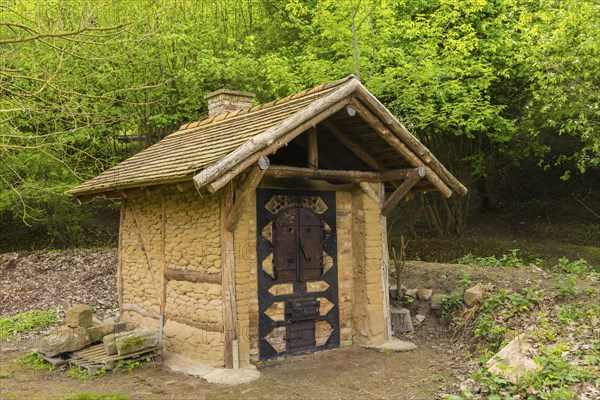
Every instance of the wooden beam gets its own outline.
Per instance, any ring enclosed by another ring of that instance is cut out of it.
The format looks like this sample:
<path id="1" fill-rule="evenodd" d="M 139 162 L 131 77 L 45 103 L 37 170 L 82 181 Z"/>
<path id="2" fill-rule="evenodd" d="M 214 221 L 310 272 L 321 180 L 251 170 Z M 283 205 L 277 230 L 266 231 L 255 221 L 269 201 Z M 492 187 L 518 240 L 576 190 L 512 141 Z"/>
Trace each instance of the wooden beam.
<path id="1" fill-rule="evenodd" d="M 268 158 L 264 157 L 268 162 L 251 167 L 251 169 L 244 181 L 236 198 L 233 206 L 227 216 L 225 224 L 225 228 L 230 232 L 234 231 L 246 207 L 248 198 L 254 193 L 264 174 L 269 165 Z M 263 168 L 260 168 L 262 164 Z"/>
<path id="2" fill-rule="evenodd" d="M 369 183 L 365 182 L 361 182 L 360 181 L 359 186 L 363 192 L 381 207 L 382 201 L 378 194 L 372 187 Z"/>
<path id="3" fill-rule="evenodd" d="M 167 299 L 167 284 L 168 282 L 165 276 L 166 268 L 167 264 L 166 259 L 166 198 L 164 193 L 160 196 L 161 210 L 161 246 L 160 250 L 161 258 L 161 269 L 162 273 L 161 288 L 161 295 L 160 314 L 163 318 L 162 319 L 162 326 L 164 329 L 165 319 L 165 315 Z M 160 339 L 164 350 L 166 345 L 163 339 L 162 330 L 160 331 L 161 335 L 159 339 Z"/>
<path id="4" fill-rule="evenodd" d="M 119 311 L 119 315 L 123 316 L 123 267 L 122 263 L 123 257 L 123 235 L 124 230 L 125 214 L 127 206 L 127 199 L 123 198 L 121 203 L 120 212 L 120 219 L 118 237 L 118 254 L 117 277 L 117 291 Z"/>
<path id="5" fill-rule="evenodd" d="M 331 122 L 326 121 L 322 124 L 327 130 L 334 137 L 364 162 L 376 171 L 383 171 L 387 169 L 387 167 L 384 163 L 380 161 L 370 153 L 360 144 L 353 139 L 340 129 L 338 126 Z"/>
<path id="6" fill-rule="evenodd" d="M 446 182 L 450 183 L 459 194 L 464 195 L 468 192 L 467 188 L 451 174 L 423 144 L 414 136 L 386 109 L 384 105 L 361 85 L 356 89 L 355 96 L 369 105 L 380 119 L 388 126 L 392 127 L 396 133 L 425 163 L 425 164 L 433 169 L 437 175 L 444 177 Z M 356 102 L 351 104 L 356 106 Z"/>
<path id="7" fill-rule="evenodd" d="M 223 329 L 223 324 L 218 323 L 202 322 L 194 321 L 190 319 L 181 317 L 168 316 L 168 320 L 169 320 L 185 325 L 201 330 L 205 331 L 210 332 L 222 333 L 224 328 Z"/>
<path id="8" fill-rule="evenodd" d="M 426 167 L 427 175 L 427 179 L 435 188 L 438 191 L 445 197 L 448 198 L 452 196 L 452 191 L 429 167 Z"/>
<path id="9" fill-rule="evenodd" d="M 406 179 L 419 171 L 419 168 L 413 168 L 393 170 L 382 172 L 346 170 L 314 170 L 307 168 L 278 165 L 273 165 L 265 172 L 265 176 L 279 178 L 299 178 L 325 180 L 340 180 L 357 183 L 364 182 L 372 182 L 389 181 L 401 179 Z"/>
<path id="10" fill-rule="evenodd" d="M 215 179 L 209 178 L 201 172 L 193 178 L 198 189 L 211 182 L 210 190 L 216 191 L 223 187 L 234 178 L 242 171 L 254 164 L 260 157 L 272 155 L 280 148 L 287 145 L 289 142 L 310 128 L 313 127 L 347 105 L 350 99 L 346 98 L 334 104 L 329 108 L 312 118 L 303 123 L 280 138 L 264 149 L 247 157 L 236 166 L 221 165 L 227 171 Z M 222 164 L 220 160 L 218 163 Z"/>
<path id="11" fill-rule="evenodd" d="M 406 179 L 390 196 L 384 203 L 381 209 L 382 215 L 386 217 L 389 213 L 398 203 L 413 187 L 421 178 L 418 172 L 415 172 L 414 174 Z"/>
<path id="12" fill-rule="evenodd" d="M 222 284 L 222 273 L 211 273 L 213 274 L 198 272 L 192 272 L 179 270 L 170 268 L 166 268 L 164 274 L 165 280 L 168 281 L 174 280 L 181 281 L 196 283 L 203 283 Z"/>
<path id="13" fill-rule="evenodd" d="M 425 166 L 424 162 L 414 153 L 389 129 L 358 100 L 353 98 L 351 102 L 355 107 L 360 117 L 364 120 L 395 150 L 414 166 Z"/>
<path id="14" fill-rule="evenodd" d="M 308 155 L 308 167 L 314 170 L 318 169 L 319 161 L 318 148 L 317 135 L 317 131 L 316 127 L 313 127 L 308 130 L 307 135 L 307 139 L 308 147 L 307 151 Z"/>
<path id="15" fill-rule="evenodd" d="M 341 104 L 343 100 L 352 94 L 361 84 L 357 80 L 352 79 L 317 100 L 307 107 L 288 118 L 249 140 L 229 154 L 194 176 L 195 185 L 199 189 L 224 175 L 233 168 L 240 168 L 244 160 L 275 145 L 274 151 L 289 141 L 289 134 L 308 122 L 315 119 L 314 115 L 322 115 L 330 110 L 335 110 L 331 115 L 347 105 L 347 103 L 342 104 L 342 107 L 335 109 L 334 105 Z M 306 130 L 307 126 L 291 138 Z"/>
<path id="16" fill-rule="evenodd" d="M 373 127 L 376 132 L 395 150 L 406 158 L 412 165 L 420 167 L 426 167 L 426 163 L 423 161 L 414 153 L 389 129 L 361 103 L 357 100 L 353 98 L 352 103 L 356 108 L 360 116 Z M 427 179 L 431 181 L 446 198 L 452 196 L 452 192 L 447 186 L 431 168 L 428 168 Z"/>
<path id="17" fill-rule="evenodd" d="M 237 314 L 236 303 L 235 268 L 234 239 L 233 232 L 226 230 L 227 217 L 231 211 L 233 204 L 234 190 L 233 185 L 230 181 L 224 188 L 221 195 L 220 225 L 221 249 L 222 293 L 223 315 L 224 345 L 224 359 L 226 368 L 233 368 L 232 341 L 237 338 L 237 329 L 236 318 Z"/>
<path id="18" fill-rule="evenodd" d="M 381 213 L 380 216 L 382 249 L 381 270 L 381 282 L 383 306 L 383 314 L 385 326 L 384 335 L 385 340 L 392 340 L 391 314 L 390 313 L 389 278 L 389 255 L 388 242 L 387 219 L 385 214 Z M 385 199 L 385 187 L 384 183 L 380 183 L 378 189 L 378 198 Z"/>
<path id="19" fill-rule="evenodd" d="M 326 180 L 333 180 L 337 179 L 349 182 L 353 182 L 357 183 L 362 182 L 378 182 L 382 179 L 378 172 L 366 171 L 327 170 L 314 170 L 306 168 L 287 166 L 274 165 L 265 172 L 266 176 L 281 178 L 300 178 Z"/>

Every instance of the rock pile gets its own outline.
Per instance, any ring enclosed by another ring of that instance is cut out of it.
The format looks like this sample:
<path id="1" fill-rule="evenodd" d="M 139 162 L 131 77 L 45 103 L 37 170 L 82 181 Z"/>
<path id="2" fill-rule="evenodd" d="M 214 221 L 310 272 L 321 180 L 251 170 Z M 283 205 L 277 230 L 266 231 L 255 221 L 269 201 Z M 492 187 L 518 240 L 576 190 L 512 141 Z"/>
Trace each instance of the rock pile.
<path id="1" fill-rule="evenodd" d="M 408 288 L 401 286 L 399 290 L 396 286 L 391 286 L 389 292 L 392 300 L 390 310 L 392 326 L 392 330 L 396 333 L 407 333 L 412 332 L 415 328 L 422 324 L 430 313 L 440 316 L 442 312 L 442 306 L 448 293 L 436 293 L 430 288 Z M 486 290 L 484 286 L 478 284 L 466 289 L 462 295 L 462 300 L 467 307 L 473 307 L 481 304 L 485 296 Z M 414 302 L 419 302 L 418 307 L 410 307 L 417 311 L 412 313 L 406 304 Z"/>
<path id="2" fill-rule="evenodd" d="M 137 352 L 144 349 L 156 347 L 159 339 L 155 333 L 146 328 L 142 328 L 126 331 L 126 324 L 110 320 L 101 322 L 94 318 L 94 310 L 88 305 L 79 304 L 67 309 L 65 325 L 56 328 L 38 342 L 37 347 L 38 352 L 49 358 L 54 358 L 63 354 L 80 350 L 92 344 L 103 342 L 108 355 L 117 354 L 121 356 Z"/>

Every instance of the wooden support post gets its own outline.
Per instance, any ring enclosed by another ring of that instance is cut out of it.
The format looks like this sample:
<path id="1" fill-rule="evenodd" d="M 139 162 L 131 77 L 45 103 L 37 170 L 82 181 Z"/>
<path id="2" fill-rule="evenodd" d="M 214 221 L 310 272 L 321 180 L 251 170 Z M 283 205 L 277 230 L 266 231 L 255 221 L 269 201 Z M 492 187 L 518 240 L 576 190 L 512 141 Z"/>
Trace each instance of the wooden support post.
<path id="1" fill-rule="evenodd" d="M 237 314 L 236 303 L 235 268 L 234 239 L 234 233 L 226 229 L 227 217 L 230 213 L 233 205 L 234 188 L 232 183 L 228 183 L 223 189 L 221 196 L 220 234 L 221 238 L 221 259 L 222 281 L 223 324 L 224 336 L 224 359 L 226 368 L 233 368 L 232 341 L 237 338 L 236 319 Z"/>
<path id="2" fill-rule="evenodd" d="M 382 276 L 383 305 L 384 321 L 385 324 L 384 337 L 386 341 L 392 339 L 391 317 L 390 312 L 389 289 L 389 255 L 388 242 L 387 219 L 385 214 L 381 213 L 380 215 L 382 250 L 381 270 Z M 385 186 L 383 182 L 379 184 L 378 191 L 381 205 L 385 197 Z"/>
<path id="3" fill-rule="evenodd" d="M 308 168 L 315 170 L 319 169 L 318 168 L 319 162 L 318 148 L 317 135 L 317 131 L 316 127 L 308 129 L 307 136 L 308 146 L 307 150 L 308 156 Z"/>
<path id="4" fill-rule="evenodd" d="M 386 217 L 389 213 L 398 203 L 413 187 L 421 178 L 425 176 L 425 168 L 420 168 L 412 174 L 414 175 L 407 178 L 390 196 L 384 203 L 381 210 L 382 215 Z"/>
<path id="5" fill-rule="evenodd" d="M 124 229 L 125 215 L 127 204 L 127 200 L 124 196 L 121 201 L 120 216 L 119 230 L 118 239 L 118 255 L 117 278 L 117 289 L 119 312 L 120 318 L 122 318 L 124 310 L 123 307 L 123 235 Z"/>
<path id="6" fill-rule="evenodd" d="M 253 167 L 251 169 L 243 183 L 237 196 L 236 195 L 235 203 L 227 216 L 225 227 L 230 233 L 234 231 L 245 209 L 247 203 L 247 199 L 254 193 L 264 174 L 269 165 L 269 161 L 267 157 L 262 157 L 259 163 Z"/>
<path id="7" fill-rule="evenodd" d="M 160 339 L 163 346 L 163 350 L 166 350 L 166 345 L 163 340 L 163 330 L 165 322 L 166 321 L 165 316 L 167 297 L 167 286 L 168 282 L 165 277 L 166 265 L 166 199 L 164 193 L 163 193 L 160 200 L 161 200 L 161 249 L 160 247 L 161 255 L 161 277 L 162 275 L 161 286 L 162 290 L 161 295 L 160 312 L 162 325 L 160 331 Z"/>

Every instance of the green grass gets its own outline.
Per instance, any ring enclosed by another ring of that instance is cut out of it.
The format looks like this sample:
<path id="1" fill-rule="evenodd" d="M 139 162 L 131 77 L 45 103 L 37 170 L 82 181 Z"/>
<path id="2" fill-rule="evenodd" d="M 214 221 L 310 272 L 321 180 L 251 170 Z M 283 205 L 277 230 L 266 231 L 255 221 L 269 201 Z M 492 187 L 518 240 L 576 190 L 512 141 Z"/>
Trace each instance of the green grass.
<path id="1" fill-rule="evenodd" d="M 42 356 L 38 353 L 33 351 L 28 353 L 17 361 L 39 371 L 44 371 L 42 370 L 50 371 L 54 369 L 53 365 L 44 360 Z"/>
<path id="2" fill-rule="evenodd" d="M 0 340 L 8 340 L 12 339 L 16 336 L 21 334 L 38 331 L 48 326 L 55 325 L 58 320 L 58 313 L 54 310 L 48 310 L 44 311 L 40 310 L 35 310 L 33 311 L 25 312 L 12 317 L 0 317 Z"/>

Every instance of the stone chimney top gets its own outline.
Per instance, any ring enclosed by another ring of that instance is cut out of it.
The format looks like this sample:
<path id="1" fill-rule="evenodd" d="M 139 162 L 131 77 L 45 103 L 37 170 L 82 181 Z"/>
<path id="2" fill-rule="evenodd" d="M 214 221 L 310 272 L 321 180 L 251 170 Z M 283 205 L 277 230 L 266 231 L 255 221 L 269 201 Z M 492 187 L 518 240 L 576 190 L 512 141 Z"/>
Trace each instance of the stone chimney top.
<path id="1" fill-rule="evenodd" d="M 252 100 L 255 96 L 255 94 L 246 92 L 224 89 L 221 89 L 205 95 L 204 98 L 208 100 L 208 116 L 210 117 L 230 112 L 244 109 L 252 107 Z"/>

